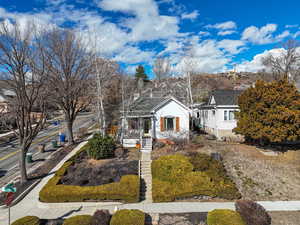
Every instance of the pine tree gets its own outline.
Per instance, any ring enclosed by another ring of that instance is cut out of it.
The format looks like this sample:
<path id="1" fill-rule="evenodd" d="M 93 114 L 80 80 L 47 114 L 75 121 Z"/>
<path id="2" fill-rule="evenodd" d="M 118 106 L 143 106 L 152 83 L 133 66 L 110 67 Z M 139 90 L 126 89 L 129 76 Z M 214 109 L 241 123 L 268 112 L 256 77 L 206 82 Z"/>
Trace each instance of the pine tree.
<path id="1" fill-rule="evenodd" d="M 143 66 L 141 65 L 139 65 L 136 69 L 135 77 L 137 81 L 138 80 L 141 78 L 145 81 L 148 81 L 149 80 L 147 74 L 146 74 Z"/>
<path id="2" fill-rule="evenodd" d="M 300 94 L 294 85 L 285 80 L 280 80 L 271 82 L 257 81 L 255 87 L 252 87 L 243 92 L 239 98 L 239 102 L 240 112 L 237 113 L 237 117 L 238 121 L 237 126 L 234 130 L 236 133 L 244 135 L 246 139 L 253 141 L 258 142 L 262 145 L 269 143 L 282 143 L 298 141 L 300 140 Z"/>

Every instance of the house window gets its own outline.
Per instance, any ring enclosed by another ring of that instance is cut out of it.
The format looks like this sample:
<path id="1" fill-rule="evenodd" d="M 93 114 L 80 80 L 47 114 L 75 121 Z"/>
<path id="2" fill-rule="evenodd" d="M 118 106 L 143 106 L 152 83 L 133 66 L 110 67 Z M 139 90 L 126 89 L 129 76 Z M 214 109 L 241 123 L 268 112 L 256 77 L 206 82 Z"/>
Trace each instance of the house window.
<path id="1" fill-rule="evenodd" d="M 168 117 L 166 117 L 164 123 L 165 121 L 165 129 L 168 131 L 173 131 L 175 126 L 174 125 L 174 120 L 175 122 L 174 118 Z"/>
<path id="2" fill-rule="evenodd" d="M 215 116 L 215 110 L 211 111 L 213 112 L 213 116 Z"/>
<path id="3" fill-rule="evenodd" d="M 235 111 L 231 110 L 229 112 L 229 120 L 234 120 L 235 118 L 235 114 L 234 116 Z"/>
<path id="4" fill-rule="evenodd" d="M 227 121 L 228 119 L 228 111 L 226 109 L 224 112 L 224 120 Z"/>
<path id="5" fill-rule="evenodd" d="M 197 112 L 197 118 L 200 118 L 200 112 Z"/>

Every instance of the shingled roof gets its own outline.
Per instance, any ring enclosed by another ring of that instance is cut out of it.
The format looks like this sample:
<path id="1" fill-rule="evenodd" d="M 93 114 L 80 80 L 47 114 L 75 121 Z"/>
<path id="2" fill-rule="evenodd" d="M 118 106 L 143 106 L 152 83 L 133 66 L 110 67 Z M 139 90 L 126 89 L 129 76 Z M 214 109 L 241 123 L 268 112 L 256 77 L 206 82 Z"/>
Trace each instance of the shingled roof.
<path id="1" fill-rule="evenodd" d="M 164 101 L 168 99 L 169 98 L 153 97 L 154 98 L 148 97 L 141 97 L 139 98 L 133 102 L 129 109 L 129 116 L 137 116 L 150 115 L 151 111 L 158 105 L 162 103 Z"/>
<path id="2" fill-rule="evenodd" d="M 216 90 L 212 92 L 211 96 L 213 96 L 215 100 L 217 106 L 218 105 L 238 105 L 238 99 L 239 95 L 243 92 L 240 90 Z"/>

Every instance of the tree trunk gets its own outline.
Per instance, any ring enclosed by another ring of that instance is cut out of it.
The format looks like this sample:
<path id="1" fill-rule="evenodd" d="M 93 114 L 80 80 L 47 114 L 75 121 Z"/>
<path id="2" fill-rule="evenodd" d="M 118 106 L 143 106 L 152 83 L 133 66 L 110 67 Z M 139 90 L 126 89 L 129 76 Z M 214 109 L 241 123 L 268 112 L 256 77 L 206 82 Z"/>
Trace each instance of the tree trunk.
<path id="1" fill-rule="evenodd" d="M 68 142 L 69 145 L 74 144 L 73 129 L 73 121 L 69 120 L 67 121 L 66 122 L 66 127 Z"/>
<path id="2" fill-rule="evenodd" d="M 21 176 L 21 183 L 23 183 L 27 182 L 28 179 L 26 165 L 26 155 L 28 151 L 28 147 L 27 149 L 24 145 L 21 145 L 21 157 L 19 163 L 20 170 Z"/>

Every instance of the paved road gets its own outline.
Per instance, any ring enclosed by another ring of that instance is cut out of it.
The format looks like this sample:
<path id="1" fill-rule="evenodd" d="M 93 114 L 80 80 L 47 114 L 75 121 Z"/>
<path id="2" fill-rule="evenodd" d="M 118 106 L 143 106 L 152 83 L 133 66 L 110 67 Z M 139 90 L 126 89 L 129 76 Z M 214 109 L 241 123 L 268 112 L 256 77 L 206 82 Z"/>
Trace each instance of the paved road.
<path id="1" fill-rule="evenodd" d="M 55 126 L 56 125 L 51 125 L 40 132 L 38 136 L 34 140 L 29 152 L 33 153 L 33 158 L 34 162 L 26 165 L 29 172 L 31 168 L 35 167 L 39 164 L 43 162 L 54 150 L 51 145 L 51 140 L 58 139 L 58 133 L 61 128 L 62 130 L 62 124 Z M 11 141 L 13 142 L 0 145 L 0 186 L 1 186 L 19 175 L 18 163 L 20 151 L 18 147 L 18 140 Z M 74 124 L 74 132 L 78 131 L 79 128 L 84 127 L 90 127 L 93 123 L 92 119 L 94 115 L 90 113 L 81 113 L 77 118 Z M 41 153 L 37 150 L 37 146 L 42 143 L 46 145 L 46 149 L 45 153 Z"/>

